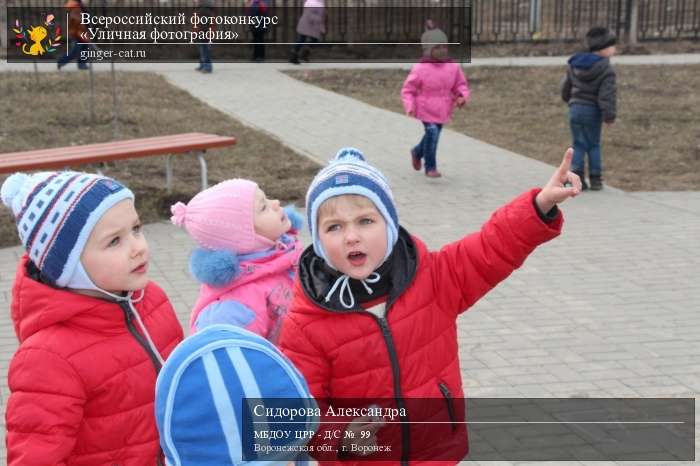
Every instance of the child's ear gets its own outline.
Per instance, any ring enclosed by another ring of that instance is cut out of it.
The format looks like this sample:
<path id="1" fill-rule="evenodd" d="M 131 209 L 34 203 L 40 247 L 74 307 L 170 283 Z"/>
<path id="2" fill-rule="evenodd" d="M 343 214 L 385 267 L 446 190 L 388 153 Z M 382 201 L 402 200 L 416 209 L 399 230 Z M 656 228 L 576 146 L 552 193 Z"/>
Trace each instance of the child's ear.
<path id="1" fill-rule="evenodd" d="M 304 221 L 303 216 L 296 211 L 294 204 L 289 205 L 284 207 L 284 210 L 291 223 L 291 228 L 298 231 L 302 229 L 304 225 Z"/>

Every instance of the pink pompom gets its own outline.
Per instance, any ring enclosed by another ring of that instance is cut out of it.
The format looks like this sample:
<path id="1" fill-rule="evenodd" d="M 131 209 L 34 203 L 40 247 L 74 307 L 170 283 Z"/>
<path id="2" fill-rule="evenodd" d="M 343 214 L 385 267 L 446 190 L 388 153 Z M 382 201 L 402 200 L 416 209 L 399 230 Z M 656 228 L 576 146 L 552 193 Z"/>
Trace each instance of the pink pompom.
<path id="1" fill-rule="evenodd" d="M 181 202 L 177 202 L 177 203 L 171 206 L 171 213 L 173 214 L 170 219 L 173 224 L 180 227 L 184 226 L 186 216 L 187 208 L 186 204 Z"/>

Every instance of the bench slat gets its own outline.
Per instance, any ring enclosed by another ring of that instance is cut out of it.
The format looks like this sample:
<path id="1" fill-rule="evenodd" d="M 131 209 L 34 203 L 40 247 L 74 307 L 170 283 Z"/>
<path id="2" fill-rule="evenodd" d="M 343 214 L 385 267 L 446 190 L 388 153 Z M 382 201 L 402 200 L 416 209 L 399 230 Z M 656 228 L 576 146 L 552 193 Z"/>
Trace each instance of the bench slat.
<path id="1" fill-rule="evenodd" d="M 202 133 L 179 134 L 84 145 L 0 154 L 0 173 L 43 168 L 60 168 L 74 164 L 82 164 L 113 160 L 205 150 L 210 148 L 230 146 L 236 143 L 236 138 Z"/>

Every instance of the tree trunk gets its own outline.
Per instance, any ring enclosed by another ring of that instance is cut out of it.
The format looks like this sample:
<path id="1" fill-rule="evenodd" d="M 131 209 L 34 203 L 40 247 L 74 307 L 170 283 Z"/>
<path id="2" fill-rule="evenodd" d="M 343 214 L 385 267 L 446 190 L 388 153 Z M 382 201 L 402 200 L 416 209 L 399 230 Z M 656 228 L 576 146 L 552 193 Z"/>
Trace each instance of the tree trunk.
<path id="1" fill-rule="evenodd" d="M 7 0 L 0 0 L 0 56 L 5 57 L 6 55 L 6 51 L 8 48 L 8 25 L 7 8 L 8 4 Z"/>
<path id="2" fill-rule="evenodd" d="M 627 0 L 627 10 L 626 33 L 625 41 L 628 46 L 632 47 L 637 45 L 638 26 L 639 12 L 639 0 Z"/>

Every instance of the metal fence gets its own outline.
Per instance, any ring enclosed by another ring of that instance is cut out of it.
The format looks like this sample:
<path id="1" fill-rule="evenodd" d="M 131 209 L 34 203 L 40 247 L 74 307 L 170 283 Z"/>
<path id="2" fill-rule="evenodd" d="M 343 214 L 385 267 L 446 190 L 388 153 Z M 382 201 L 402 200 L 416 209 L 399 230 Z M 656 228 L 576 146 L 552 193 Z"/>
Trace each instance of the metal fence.
<path id="1" fill-rule="evenodd" d="M 666 39 L 698 39 L 700 35 L 700 0 L 472 0 L 472 39 L 473 43 L 504 42 L 517 42 L 535 40 L 564 41 L 580 40 L 591 26 L 602 25 L 609 27 L 622 37 L 635 28 L 638 41 Z"/>
<path id="2" fill-rule="evenodd" d="M 461 15 L 465 6 L 469 7 L 472 43 L 547 41 L 579 41 L 591 26 L 602 25 L 609 27 L 621 37 L 625 37 L 629 31 L 634 31 L 638 41 L 683 39 L 699 40 L 700 36 L 700 0 L 325 0 L 329 10 L 328 39 L 341 40 L 360 37 L 373 41 L 408 40 L 420 37 L 422 22 L 413 17 L 418 9 L 420 16 L 434 18 L 443 29 L 459 36 L 470 31 L 454 31 L 465 22 L 455 19 L 456 14 Z M 91 0 L 90 9 L 113 7 L 147 7 L 156 10 L 171 7 L 182 8 L 194 6 L 193 0 Z M 268 0 L 272 10 L 281 16 L 285 24 L 295 24 L 302 11 L 304 0 Z M 4 3 L 11 7 L 44 7 L 61 8 L 63 0 L 0 0 L 0 9 Z M 215 6 L 223 8 L 239 8 L 245 5 L 245 0 L 215 0 Z M 284 41 L 294 35 L 293 25 L 287 30 L 278 31 Z M 382 8 L 382 15 L 373 15 L 374 8 Z M 383 18 L 380 25 L 376 19 Z"/>

